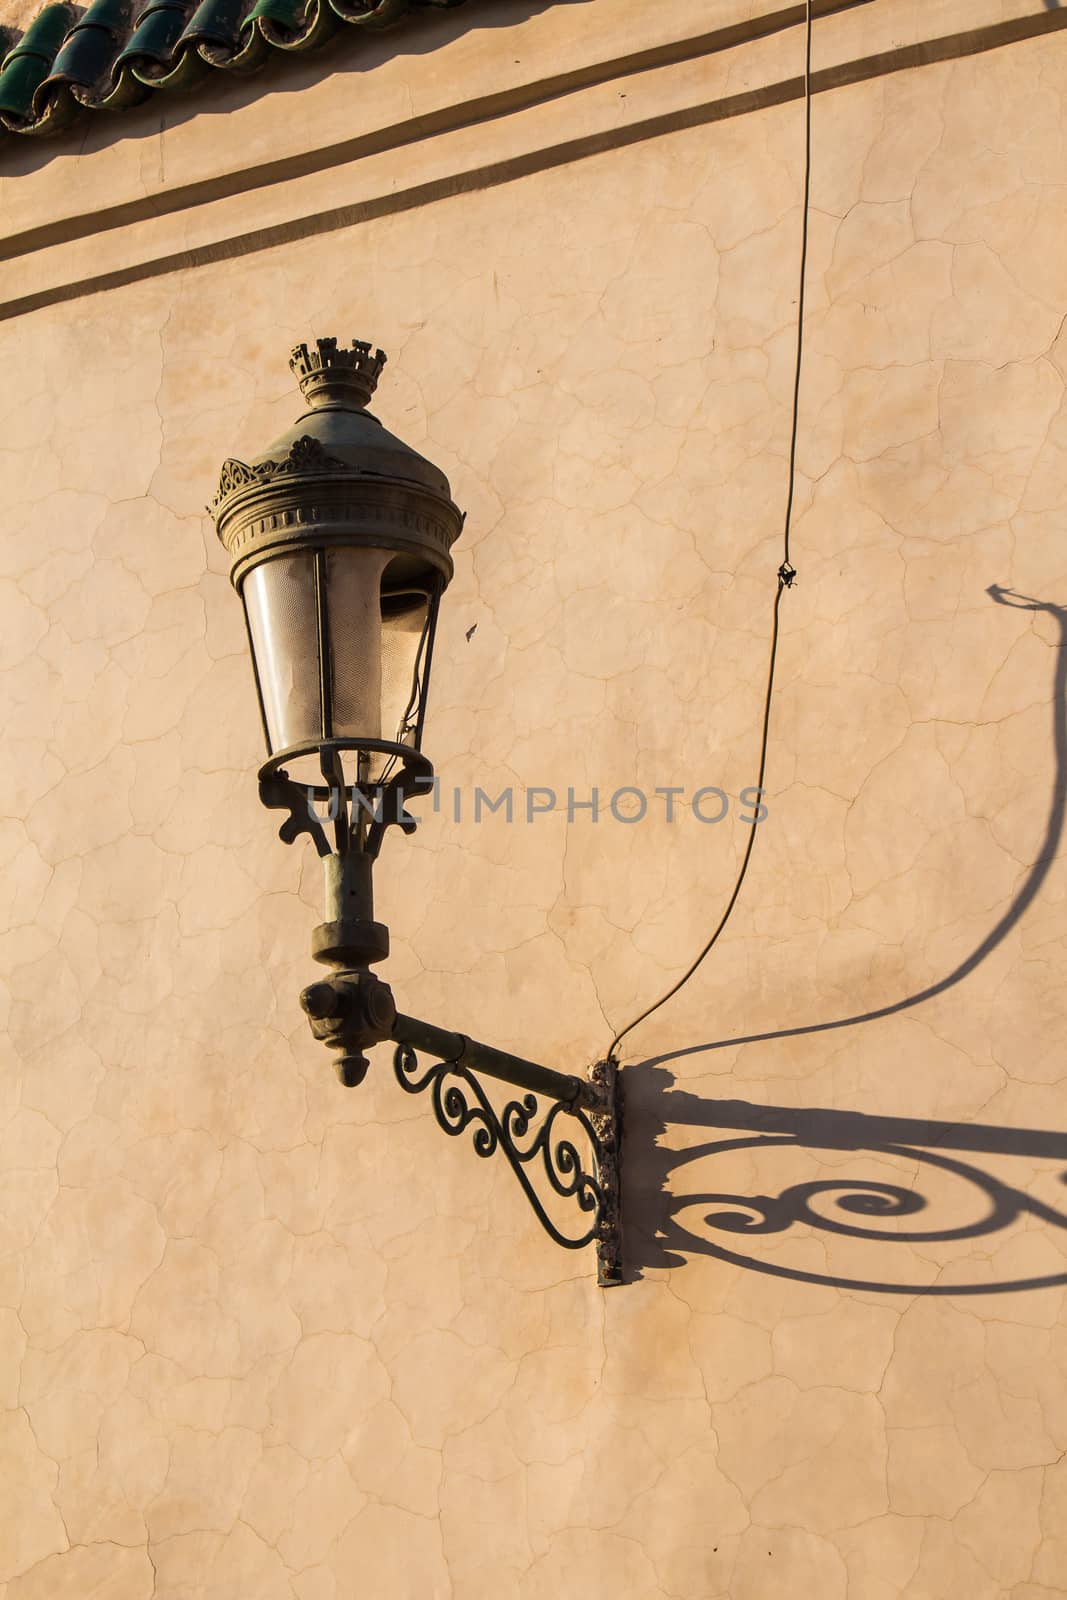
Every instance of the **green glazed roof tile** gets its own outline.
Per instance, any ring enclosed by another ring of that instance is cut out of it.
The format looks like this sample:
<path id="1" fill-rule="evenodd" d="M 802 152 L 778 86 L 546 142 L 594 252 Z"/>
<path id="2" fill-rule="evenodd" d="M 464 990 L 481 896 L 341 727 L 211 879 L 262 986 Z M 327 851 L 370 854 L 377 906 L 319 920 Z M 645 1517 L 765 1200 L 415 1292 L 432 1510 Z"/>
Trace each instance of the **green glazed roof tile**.
<path id="1" fill-rule="evenodd" d="M 407 0 L 378 0 L 377 4 L 369 6 L 363 4 L 361 0 L 332 0 L 338 13 L 344 20 L 360 23 L 369 27 L 387 27 L 396 22 L 407 8 Z"/>
<path id="2" fill-rule="evenodd" d="M 260 20 L 269 20 L 296 31 L 306 11 L 305 0 L 258 0 L 242 24 L 242 30 L 247 30 Z"/>
<path id="3" fill-rule="evenodd" d="M 141 11 L 134 29 L 125 47 L 116 58 L 116 67 L 129 60 L 147 60 L 159 63 L 170 63 L 173 47 L 184 30 L 187 8 L 186 0 L 151 0 Z"/>
<path id="4" fill-rule="evenodd" d="M 48 75 L 59 47 L 74 21 L 74 12 L 68 4 L 51 4 L 41 12 L 0 64 L 0 113 L 19 119 L 30 118 L 34 93 Z"/>
<path id="5" fill-rule="evenodd" d="M 60 131 L 86 112 L 120 111 L 156 94 L 182 91 L 216 70 L 241 75 L 261 70 L 275 52 L 287 54 L 318 49 L 346 25 L 363 29 L 389 28 L 420 9 L 457 7 L 467 0 L 253 0 L 203 0 L 193 8 L 193 0 L 147 0 L 131 23 L 131 0 L 94 0 L 82 17 L 68 4 L 48 4 L 0 63 L 0 143 L 6 134 L 45 135 Z"/>
<path id="6" fill-rule="evenodd" d="M 130 11 L 128 0 L 93 0 L 93 4 L 70 30 L 57 55 L 42 90 L 53 84 L 67 84 L 90 90 L 105 77 L 116 57 L 118 48 L 128 27 Z M 35 111 L 41 99 L 40 92 L 35 99 Z"/>
<path id="7" fill-rule="evenodd" d="M 240 19 L 244 8 L 245 0 L 201 0 L 182 36 L 184 42 L 208 42 L 213 44 L 232 47 L 236 42 L 239 32 Z"/>

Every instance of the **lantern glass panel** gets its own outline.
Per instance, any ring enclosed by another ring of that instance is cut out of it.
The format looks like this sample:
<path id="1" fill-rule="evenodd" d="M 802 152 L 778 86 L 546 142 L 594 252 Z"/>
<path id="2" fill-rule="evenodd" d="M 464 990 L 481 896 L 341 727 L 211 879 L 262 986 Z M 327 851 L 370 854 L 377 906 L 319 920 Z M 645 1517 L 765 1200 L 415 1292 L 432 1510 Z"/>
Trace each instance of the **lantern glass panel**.
<path id="1" fill-rule="evenodd" d="M 333 738 L 415 743 L 432 606 L 432 595 L 421 577 L 397 576 L 393 553 L 371 547 L 337 546 L 274 557 L 249 570 L 242 584 L 270 753 Z M 372 778 L 391 762 L 386 755 L 369 756 L 364 777 Z"/>
<path id="2" fill-rule="evenodd" d="M 328 735 L 339 738 L 389 738 L 394 736 L 382 716 L 382 626 L 380 598 L 382 572 L 389 558 L 387 553 L 374 548 L 338 547 L 326 551 L 326 605 L 332 691 Z"/>
<path id="3" fill-rule="evenodd" d="M 244 579 L 242 590 L 245 601 L 265 722 L 271 753 L 322 736 L 318 660 L 318 622 L 313 551 L 272 559 L 252 569 Z"/>
<path id="4" fill-rule="evenodd" d="M 385 737 L 398 743 L 414 744 L 425 668 L 425 650 L 430 612 L 430 597 L 423 589 L 383 592 L 381 601 L 382 723 Z"/>

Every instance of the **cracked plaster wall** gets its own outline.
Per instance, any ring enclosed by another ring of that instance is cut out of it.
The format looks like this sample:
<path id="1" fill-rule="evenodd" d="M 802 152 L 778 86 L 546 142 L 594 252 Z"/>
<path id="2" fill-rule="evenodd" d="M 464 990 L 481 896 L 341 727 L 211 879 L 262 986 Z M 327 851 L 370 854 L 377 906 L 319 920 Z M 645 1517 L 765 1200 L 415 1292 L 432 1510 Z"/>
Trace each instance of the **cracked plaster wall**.
<path id="1" fill-rule="evenodd" d="M 504 1173 L 439 1134 L 425 1105 L 400 1095 L 381 1051 L 362 1090 L 342 1092 L 296 1008 L 321 895 L 315 859 L 280 844 L 254 793 L 259 741 L 240 617 L 204 507 L 223 455 L 257 448 L 296 416 L 286 351 L 311 331 L 376 338 L 390 353 L 377 412 L 445 468 L 468 517 L 438 644 L 427 746 L 447 786 L 598 788 L 752 784 L 783 508 L 796 300 L 801 128 L 796 105 L 668 137 L 446 203 L 24 317 L 1 328 L 3 508 L 5 1070 L 0 1080 L 1 1600 L 401 1600 L 618 1596 L 626 1599 L 1043 1600 L 1067 1593 L 1063 1288 L 951 1293 L 1065 1273 L 1063 1231 L 1036 1209 L 938 1244 L 842 1236 L 802 1225 L 741 1240 L 686 1214 L 694 1237 L 732 1246 L 760 1271 L 693 1249 L 653 1266 L 650 1175 L 662 1161 L 674 1194 L 776 1195 L 792 1184 L 845 1179 L 916 1185 L 937 1224 L 963 1227 L 989 1206 L 981 1189 L 909 1155 L 762 1144 L 684 1160 L 714 1135 L 670 1106 L 727 1100 L 1064 1132 L 1063 867 L 1051 860 L 1022 916 L 1010 918 L 1042 852 L 1057 771 L 1052 693 L 1067 589 L 1064 222 L 1067 43 L 1058 36 L 825 94 L 817 106 L 810 318 L 793 555 L 801 580 L 786 596 L 764 824 L 743 898 L 725 941 L 681 996 L 626 1041 L 635 1085 L 669 1070 L 676 1087 L 631 1105 L 640 1282 L 604 1295 L 589 1262 L 543 1240 Z M 394 931 L 388 976 L 406 1009 L 574 1071 L 683 971 L 720 912 L 746 838 L 740 822 L 705 827 L 656 805 L 641 824 L 428 817 L 413 843 L 389 839 L 378 874 L 380 913 Z M 1000 1155 L 977 1164 L 1056 1213 L 1063 1161 Z M 827 1032 L 813 1025 L 887 1009 L 963 968 L 1009 920 L 977 965 L 921 1003 Z M 993 603 L 995 582 L 1037 598 L 1042 611 Z"/>

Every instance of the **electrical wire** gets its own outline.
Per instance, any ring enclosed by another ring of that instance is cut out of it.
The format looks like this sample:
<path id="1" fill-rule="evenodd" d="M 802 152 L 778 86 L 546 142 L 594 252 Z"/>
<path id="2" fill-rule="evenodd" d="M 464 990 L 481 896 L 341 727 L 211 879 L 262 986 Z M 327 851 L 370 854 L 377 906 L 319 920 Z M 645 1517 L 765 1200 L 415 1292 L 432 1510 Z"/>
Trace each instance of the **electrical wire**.
<path id="1" fill-rule="evenodd" d="M 763 709 L 757 794 L 758 801 L 764 788 L 780 626 L 780 608 L 783 591 L 791 587 L 797 575 L 790 559 L 791 534 L 795 500 L 809 244 L 812 171 L 812 123 L 813 0 L 806 0 L 804 93 L 805 107 L 805 150 L 802 237 L 795 368 L 792 404 L 792 420 L 788 466 L 788 487 L 783 540 L 783 560 L 777 572 L 772 615 L 771 643 Z M 737 905 L 754 849 L 758 823 L 754 820 L 734 886 L 719 922 L 694 961 L 670 989 L 614 1036 L 607 1058 L 615 1062 L 618 1048 L 624 1037 L 671 1000 L 689 982 L 717 942 Z"/>

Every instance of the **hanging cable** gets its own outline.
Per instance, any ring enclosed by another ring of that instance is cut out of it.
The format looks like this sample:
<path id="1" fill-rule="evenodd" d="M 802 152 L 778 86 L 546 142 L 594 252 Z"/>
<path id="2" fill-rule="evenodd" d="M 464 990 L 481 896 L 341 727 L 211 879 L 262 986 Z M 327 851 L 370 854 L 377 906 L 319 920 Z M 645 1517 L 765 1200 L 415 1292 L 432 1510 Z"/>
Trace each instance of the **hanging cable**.
<path id="1" fill-rule="evenodd" d="M 780 608 L 783 591 L 793 586 L 797 573 L 791 562 L 791 535 L 795 498 L 809 242 L 812 169 L 812 100 L 813 0 L 806 0 L 804 93 L 805 107 L 805 150 L 801 256 L 796 349 L 788 471 L 788 489 L 784 527 L 783 560 L 777 571 L 772 614 L 771 642 L 761 730 L 758 791 L 762 794 L 766 769 L 780 622 Z M 754 820 L 732 892 L 718 924 L 691 965 L 667 992 L 623 1028 L 614 1038 L 607 1054 L 613 1061 L 624 1037 L 673 998 L 694 975 L 721 936 L 737 904 L 753 852 L 758 824 Z"/>

